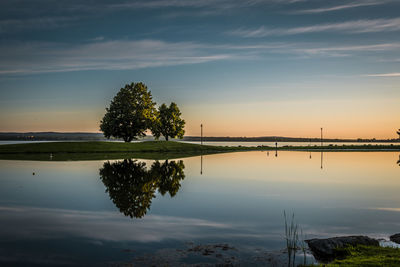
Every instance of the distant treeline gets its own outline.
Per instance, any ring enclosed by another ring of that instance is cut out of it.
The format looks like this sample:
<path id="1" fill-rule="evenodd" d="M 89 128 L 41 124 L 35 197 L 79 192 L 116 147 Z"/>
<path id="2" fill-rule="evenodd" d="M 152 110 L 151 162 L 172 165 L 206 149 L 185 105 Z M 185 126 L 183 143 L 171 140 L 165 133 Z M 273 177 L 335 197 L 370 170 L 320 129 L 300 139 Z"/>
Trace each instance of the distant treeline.
<path id="1" fill-rule="evenodd" d="M 8 132 L 0 133 L 0 140 L 21 141 L 41 141 L 74 140 L 87 140 L 85 141 L 94 140 L 106 140 L 102 133 L 72 133 L 50 132 L 32 132 L 20 133 Z"/>
<path id="2" fill-rule="evenodd" d="M 77 132 L 73 133 L 53 132 L 28 132 L 24 133 L 8 132 L 0 133 L 0 140 L 6 141 L 58 141 L 75 140 L 96 141 L 107 140 L 102 133 L 85 133 Z M 203 137 L 203 141 L 213 142 L 321 142 L 320 138 L 304 138 L 288 137 L 271 136 L 267 137 Z M 400 142 L 400 139 L 323 139 L 323 141 L 333 143 L 338 142 L 342 143 L 347 142 L 351 143 L 356 142 L 366 143 L 371 142 L 375 143 L 394 142 Z M 200 142 L 201 138 L 198 136 L 186 136 L 182 139 L 185 141 L 196 141 Z M 153 140 L 153 136 L 148 136 L 140 140 Z"/>
<path id="3" fill-rule="evenodd" d="M 203 137 L 203 141 L 226 142 L 321 142 L 321 138 L 307 138 L 289 137 L 270 136 L 266 137 Z M 323 142 L 331 142 L 329 143 L 341 142 L 339 143 L 347 142 L 351 143 L 356 142 L 363 142 L 361 143 L 370 142 L 376 143 L 395 142 L 400 142 L 400 139 L 364 139 L 358 138 L 360 139 L 323 139 Z M 185 141 L 199 141 L 202 139 L 197 136 L 186 136 L 182 139 Z"/>

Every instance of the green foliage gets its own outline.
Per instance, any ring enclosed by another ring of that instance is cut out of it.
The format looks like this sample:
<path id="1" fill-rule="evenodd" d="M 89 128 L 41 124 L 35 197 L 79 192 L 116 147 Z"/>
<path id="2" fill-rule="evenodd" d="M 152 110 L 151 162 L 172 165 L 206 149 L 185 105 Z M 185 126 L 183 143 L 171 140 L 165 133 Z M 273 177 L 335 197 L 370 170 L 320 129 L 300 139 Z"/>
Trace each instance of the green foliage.
<path id="1" fill-rule="evenodd" d="M 120 89 L 120 90 L 111 102 L 109 108 L 106 108 L 106 112 L 100 123 L 100 129 L 106 138 L 114 137 L 117 138 L 122 138 L 125 142 L 129 142 L 140 137 L 145 137 L 145 131 L 150 128 L 155 119 L 155 104 L 152 100 L 151 92 L 148 90 L 146 85 L 142 83 L 131 83 Z"/>
<path id="2" fill-rule="evenodd" d="M 400 266 L 400 249 L 398 248 L 359 245 L 355 247 L 349 246 L 351 247 L 337 249 L 339 255 L 343 256 L 339 259 L 337 259 L 332 262 L 328 264 L 320 264 L 319 266 L 333 267 L 336 266 L 394 266 Z M 313 264 L 308 266 L 314 266 Z"/>
<path id="3" fill-rule="evenodd" d="M 100 171 L 100 178 L 106 187 L 106 190 L 109 194 L 110 198 L 123 214 L 132 218 L 142 218 L 150 208 L 153 199 L 156 195 L 157 190 L 163 195 L 168 192 L 171 197 L 175 196 L 181 186 L 180 182 L 185 178 L 184 169 L 185 167 L 183 161 L 165 161 L 163 164 L 158 161 L 154 162 L 148 171 L 146 167 L 146 163 L 129 159 L 112 163 L 106 161 Z"/>
<path id="4" fill-rule="evenodd" d="M 167 105 L 163 104 L 159 107 L 158 111 L 157 118 L 154 122 L 151 129 L 154 136 L 157 140 L 162 134 L 168 142 L 169 137 L 174 138 L 178 137 L 179 138 L 183 138 L 184 132 L 185 121 L 180 117 L 181 113 L 176 103 L 172 102 L 168 108 Z"/>

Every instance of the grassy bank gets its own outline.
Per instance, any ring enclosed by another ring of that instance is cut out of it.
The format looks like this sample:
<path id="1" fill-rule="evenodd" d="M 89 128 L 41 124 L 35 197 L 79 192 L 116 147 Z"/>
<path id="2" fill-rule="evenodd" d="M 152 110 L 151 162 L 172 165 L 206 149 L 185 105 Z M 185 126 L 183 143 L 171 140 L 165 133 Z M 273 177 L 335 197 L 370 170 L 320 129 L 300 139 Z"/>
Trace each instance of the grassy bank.
<path id="1" fill-rule="evenodd" d="M 153 141 L 134 143 L 127 143 L 91 141 L 93 142 L 59 142 L 35 143 L 0 145 L 0 159 L 21 160 L 94 160 L 109 159 L 132 158 L 157 159 L 178 158 L 210 154 L 231 152 L 244 151 L 258 151 L 275 150 L 274 147 L 261 146 L 255 147 L 211 146 L 169 141 Z M 284 151 L 400 151 L 400 146 L 384 145 L 345 145 L 341 146 L 290 146 L 278 147 L 277 150 Z"/>
<path id="2" fill-rule="evenodd" d="M 110 159 L 131 158 L 158 159 L 177 158 L 195 156 L 209 154 L 239 151 L 260 150 L 260 148 L 250 147 L 231 147 L 198 145 L 189 143 L 158 141 L 151 141 L 147 142 L 134 143 L 100 142 L 59 142 L 37 143 L 2 145 L 0 147 L 0 159 L 27 160 L 87 160 Z"/>
<path id="3" fill-rule="evenodd" d="M 400 249 L 387 247 L 365 246 L 361 246 L 354 247 L 350 247 L 339 250 L 340 254 L 343 255 L 340 259 L 337 259 L 328 264 L 320 264 L 319 266 L 333 267 L 334 266 L 400 266 Z M 309 266 L 314 266 L 313 264 Z"/>

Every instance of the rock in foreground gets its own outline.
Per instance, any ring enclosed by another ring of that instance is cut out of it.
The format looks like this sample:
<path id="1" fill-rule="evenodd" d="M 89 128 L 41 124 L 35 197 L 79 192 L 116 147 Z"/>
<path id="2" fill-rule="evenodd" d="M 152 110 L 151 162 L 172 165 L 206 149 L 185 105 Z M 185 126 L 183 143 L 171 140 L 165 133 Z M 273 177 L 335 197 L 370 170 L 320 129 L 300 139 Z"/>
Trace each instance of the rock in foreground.
<path id="1" fill-rule="evenodd" d="M 370 238 L 366 236 L 346 236 L 342 237 L 338 237 L 323 239 L 314 239 L 306 240 L 307 243 L 314 256 L 317 260 L 324 261 L 330 261 L 334 259 L 339 256 L 340 256 L 336 250 L 338 248 L 342 248 L 348 246 L 364 245 L 369 246 L 379 246 L 379 241 L 375 239 Z"/>
<path id="2" fill-rule="evenodd" d="M 391 236 L 390 235 L 390 239 L 393 243 L 394 242 L 398 244 L 400 244 L 400 233 L 396 234 L 395 234 Z"/>

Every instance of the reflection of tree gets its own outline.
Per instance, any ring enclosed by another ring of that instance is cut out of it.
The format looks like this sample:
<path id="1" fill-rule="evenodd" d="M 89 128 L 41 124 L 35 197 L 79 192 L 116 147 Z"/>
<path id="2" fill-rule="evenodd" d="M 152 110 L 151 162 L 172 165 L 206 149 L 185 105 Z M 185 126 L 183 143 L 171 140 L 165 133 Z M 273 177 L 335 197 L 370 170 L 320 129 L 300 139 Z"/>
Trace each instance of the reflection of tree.
<path id="1" fill-rule="evenodd" d="M 399 156 L 399 161 L 398 159 L 397 163 L 400 167 L 400 154 Z"/>
<path id="2" fill-rule="evenodd" d="M 177 162 L 173 161 L 169 162 L 167 160 L 161 164 L 158 160 L 152 164 L 150 172 L 152 176 L 158 180 L 158 185 L 159 191 L 163 196 L 168 191 L 171 197 L 175 196 L 178 191 L 180 187 L 180 181 L 185 178 L 184 169 L 184 164 L 182 160 Z"/>
<path id="3" fill-rule="evenodd" d="M 106 161 L 100 171 L 100 177 L 107 189 L 106 189 L 115 205 L 119 208 L 121 212 L 130 217 L 140 218 L 144 216 L 150 208 L 152 199 L 154 198 L 157 189 L 163 196 L 167 191 L 173 198 L 180 188 L 180 181 L 185 178 L 183 161 L 173 161 L 161 163 L 157 161 L 153 163 L 150 170 L 147 170 L 145 162 L 138 162 L 130 159 L 125 160 L 112 163 Z"/>

